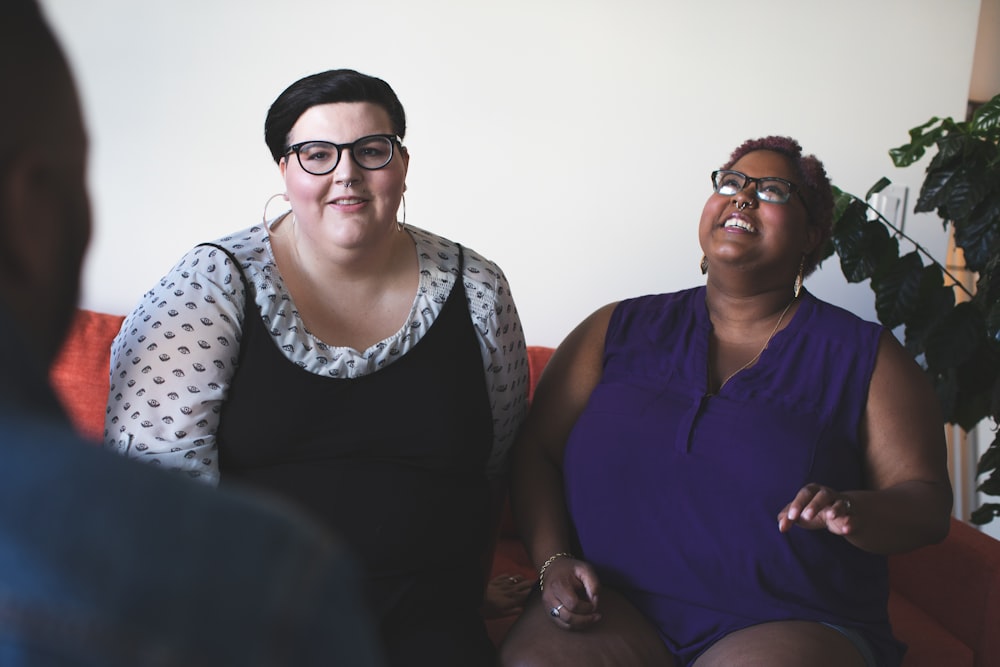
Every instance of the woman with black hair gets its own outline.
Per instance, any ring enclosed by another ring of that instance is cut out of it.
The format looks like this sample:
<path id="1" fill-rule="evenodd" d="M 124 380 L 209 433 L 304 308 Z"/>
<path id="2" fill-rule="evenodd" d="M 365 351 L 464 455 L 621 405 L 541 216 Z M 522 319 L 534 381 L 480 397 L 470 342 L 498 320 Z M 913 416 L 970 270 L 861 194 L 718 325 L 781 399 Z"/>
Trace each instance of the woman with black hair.
<path id="1" fill-rule="evenodd" d="M 392 89 L 383 80 L 350 70 L 332 70 L 297 80 L 274 101 L 265 121 L 265 140 L 284 180 L 288 212 L 189 251 L 128 316 L 114 345 L 106 434 L 107 446 L 128 456 L 177 470 L 208 483 L 250 485 L 291 501 L 320 518 L 356 550 L 367 569 L 367 588 L 392 664 L 488 665 L 494 654 L 480 615 L 488 550 L 508 448 L 525 411 L 528 368 L 523 334 L 506 278 L 498 266 L 472 250 L 406 223 L 404 194 L 410 156 L 404 144 L 406 114 Z"/>

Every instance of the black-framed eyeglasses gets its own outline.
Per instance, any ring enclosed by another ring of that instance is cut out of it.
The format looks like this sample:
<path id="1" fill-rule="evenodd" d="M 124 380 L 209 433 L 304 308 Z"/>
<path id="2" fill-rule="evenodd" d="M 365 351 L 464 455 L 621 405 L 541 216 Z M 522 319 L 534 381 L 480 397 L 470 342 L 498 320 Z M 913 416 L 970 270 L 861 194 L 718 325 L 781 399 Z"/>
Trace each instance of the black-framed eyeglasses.
<path id="1" fill-rule="evenodd" d="M 787 203 L 793 193 L 799 189 L 797 185 L 782 178 L 770 177 L 753 178 L 735 170 L 718 170 L 711 173 L 713 186 L 716 193 L 725 196 L 731 196 L 742 190 L 751 183 L 755 184 L 755 192 L 757 199 L 765 202 L 783 204 Z"/>
<path id="2" fill-rule="evenodd" d="M 308 173 L 315 175 L 324 175 L 330 173 L 337 167 L 344 151 L 348 150 L 357 165 L 365 170 L 378 170 L 389 164 L 393 158 L 395 145 L 401 145 L 399 138 L 392 134 L 378 134 L 362 137 L 350 143 L 338 144 L 326 141 L 306 141 L 289 146 L 285 152 L 285 157 L 294 152 L 302 169 Z"/>

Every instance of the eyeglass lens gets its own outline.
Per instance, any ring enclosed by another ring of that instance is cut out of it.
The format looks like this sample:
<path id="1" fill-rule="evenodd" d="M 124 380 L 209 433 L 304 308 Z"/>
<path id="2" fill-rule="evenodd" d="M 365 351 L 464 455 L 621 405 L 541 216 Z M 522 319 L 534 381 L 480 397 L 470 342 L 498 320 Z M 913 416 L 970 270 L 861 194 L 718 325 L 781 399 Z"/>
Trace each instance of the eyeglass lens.
<path id="1" fill-rule="evenodd" d="M 772 178 L 752 178 L 740 172 L 728 170 L 722 170 L 712 173 L 713 183 L 716 192 L 721 195 L 730 196 L 742 190 L 751 182 L 756 182 L 756 197 L 763 201 L 775 203 L 784 203 L 788 201 L 793 191 L 793 184 L 782 179 Z"/>
<path id="2" fill-rule="evenodd" d="M 323 175 L 329 173 L 335 169 L 341 158 L 341 150 L 349 150 L 358 166 L 370 170 L 375 170 L 386 166 L 393 158 L 393 143 L 390 138 L 383 136 L 368 136 L 349 144 L 338 145 L 324 141 L 312 141 L 294 146 L 301 167 L 310 174 Z"/>

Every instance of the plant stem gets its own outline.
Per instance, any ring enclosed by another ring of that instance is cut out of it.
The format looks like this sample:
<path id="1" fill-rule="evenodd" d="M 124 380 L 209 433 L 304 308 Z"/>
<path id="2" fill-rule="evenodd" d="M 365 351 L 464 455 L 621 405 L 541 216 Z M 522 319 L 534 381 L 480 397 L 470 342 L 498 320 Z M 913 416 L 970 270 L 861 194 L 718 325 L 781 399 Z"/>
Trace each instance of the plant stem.
<path id="1" fill-rule="evenodd" d="M 866 206 L 873 211 L 882 223 L 889 228 L 894 231 L 896 235 L 904 239 L 910 243 L 921 253 L 925 256 L 947 276 L 953 281 L 953 285 L 962 290 L 971 299 L 973 295 L 955 276 L 951 274 L 945 266 L 935 259 L 933 255 L 914 240 L 908 236 L 901 230 L 897 228 L 890 222 L 876 209 L 866 202 Z"/>

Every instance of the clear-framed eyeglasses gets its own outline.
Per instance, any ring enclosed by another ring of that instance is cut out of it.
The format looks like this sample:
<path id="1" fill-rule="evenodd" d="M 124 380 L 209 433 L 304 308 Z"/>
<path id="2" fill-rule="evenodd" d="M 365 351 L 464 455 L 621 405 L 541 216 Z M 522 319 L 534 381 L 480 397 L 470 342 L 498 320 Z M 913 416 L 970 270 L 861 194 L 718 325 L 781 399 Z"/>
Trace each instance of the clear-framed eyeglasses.
<path id="1" fill-rule="evenodd" d="M 718 170 L 711 173 L 713 187 L 716 193 L 725 196 L 731 196 L 742 190 L 751 183 L 755 184 L 755 194 L 758 200 L 770 203 L 784 204 L 788 202 L 793 193 L 799 189 L 797 185 L 782 178 L 770 177 L 753 178 L 735 170 Z"/>
<path id="2" fill-rule="evenodd" d="M 367 170 L 377 170 L 385 167 L 392 161 L 396 144 L 401 146 L 401 140 L 394 134 L 377 134 L 362 137 L 350 143 L 338 144 L 326 141 L 306 141 L 289 146 L 285 152 L 285 157 L 294 152 L 302 169 L 308 173 L 315 175 L 324 175 L 330 173 L 337 167 L 344 151 L 349 151 L 355 163 L 360 167 Z"/>

